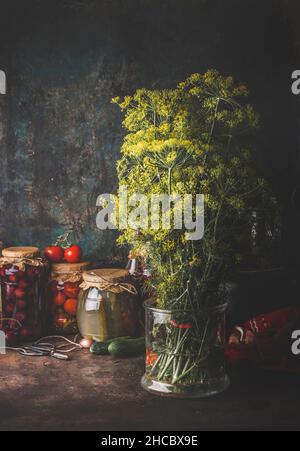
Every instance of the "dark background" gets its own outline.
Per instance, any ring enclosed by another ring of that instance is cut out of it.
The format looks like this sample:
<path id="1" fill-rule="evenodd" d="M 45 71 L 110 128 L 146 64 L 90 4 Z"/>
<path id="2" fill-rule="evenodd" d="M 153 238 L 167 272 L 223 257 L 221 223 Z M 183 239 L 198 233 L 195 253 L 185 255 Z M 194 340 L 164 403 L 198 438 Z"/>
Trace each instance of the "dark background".
<path id="1" fill-rule="evenodd" d="M 291 196 L 300 179 L 299 142 L 298 121 L 300 114 L 299 98 L 291 95 L 291 72 L 300 68 L 299 28 L 300 14 L 297 0 L 138 0 L 2 1 L 0 7 L 0 69 L 5 70 L 8 78 L 8 94 L 0 97 L 0 239 L 7 245 L 50 244 L 60 234 L 69 229 L 75 230 L 87 255 L 101 259 L 115 254 L 113 235 L 96 229 L 96 199 L 99 194 L 114 191 L 117 185 L 115 163 L 119 157 L 123 133 L 120 112 L 110 101 L 113 96 L 131 93 L 139 87 L 171 87 L 192 73 L 214 68 L 248 85 L 251 91 L 251 101 L 261 115 L 261 129 L 256 142 L 258 164 L 284 206 L 284 262 L 289 265 L 297 264 L 300 247 L 298 210 L 291 206 Z"/>
<path id="2" fill-rule="evenodd" d="M 47 245 L 67 229 L 74 228 L 87 255 L 102 260 L 117 254 L 112 234 L 96 230 L 96 199 L 99 194 L 114 191 L 117 183 L 115 168 L 123 136 L 120 111 L 109 102 L 113 96 L 133 93 L 139 87 L 171 87 L 192 73 L 214 68 L 248 85 L 251 91 L 251 101 L 261 115 L 261 128 L 256 141 L 258 163 L 284 207 L 284 227 L 283 262 L 296 280 L 300 248 L 300 193 L 296 198 L 296 206 L 291 205 L 292 193 L 300 183 L 299 135 L 300 97 L 291 95 L 291 72 L 300 68 L 300 0 L 8 0 L 0 0 L 0 68 L 8 74 L 8 94 L 0 97 L 0 240 L 6 245 Z M 250 371 L 232 384 L 232 390 L 220 397 L 199 403 L 178 401 L 167 403 L 136 390 L 142 369 L 142 359 L 102 363 L 90 356 L 76 353 L 72 362 L 62 369 L 60 361 L 20 360 L 16 354 L 10 354 L 8 363 L 1 366 L 1 430 L 49 430 L 66 429 L 120 430 L 164 428 L 177 431 L 179 418 L 182 430 L 257 429 L 281 430 L 299 428 L 299 375 L 294 379 L 268 372 L 255 379 Z M 232 308 L 231 321 L 234 325 L 253 314 L 298 299 L 289 294 L 291 278 L 274 275 L 247 276 L 242 285 L 241 307 Z"/>

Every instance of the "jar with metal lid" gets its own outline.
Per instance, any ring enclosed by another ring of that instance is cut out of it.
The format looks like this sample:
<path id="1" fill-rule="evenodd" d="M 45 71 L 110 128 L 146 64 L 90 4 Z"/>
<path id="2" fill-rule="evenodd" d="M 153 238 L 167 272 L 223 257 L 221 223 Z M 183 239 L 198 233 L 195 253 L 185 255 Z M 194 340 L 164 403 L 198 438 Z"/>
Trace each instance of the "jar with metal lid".
<path id="1" fill-rule="evenodd" d="M 49 327 L 49 331 L 52 333 L 57 333 L 61 335 L 66 335 L 78 333 L 78 329 L 76 316 L 77 312 L 78 296 L 80 290 L 80 286 L 83 281 L 82 272 L 86 271 L 90 265 L 89 261 L 79 263 L 62 263 L 54 264 L 53 263 L 47 290 L 48 308 L 50 314 L 49 317 L 50 322 Z"/>
<path id="2" fill-rule="evenodd" d="M 47 261 L 40 257 L 40 252 L 38 248 L 34 247 L 14 247 L 3 250 L 0 260 L 0 280 L 1 284 L 0 297 L 0 327 L 8 336 L 18 338 L 25 340 L 37 339 L 43 335 L 45 331 L 45 319 L 46 315 L 45 290 L 49 267 Z"/>
<path id="3" fill-rule="evenodd" d="M 101 342 L 106 340 L 123 336 L 137 336 L 139 327 L 138 316 L 138 300 L 137 291 L 129 275 L 128 271 L 117 269 L 100 269 L 83 273 L 83 281 L 79 295 L 77 315 L 78 324 L 81 335 L 85 338 Z"/>

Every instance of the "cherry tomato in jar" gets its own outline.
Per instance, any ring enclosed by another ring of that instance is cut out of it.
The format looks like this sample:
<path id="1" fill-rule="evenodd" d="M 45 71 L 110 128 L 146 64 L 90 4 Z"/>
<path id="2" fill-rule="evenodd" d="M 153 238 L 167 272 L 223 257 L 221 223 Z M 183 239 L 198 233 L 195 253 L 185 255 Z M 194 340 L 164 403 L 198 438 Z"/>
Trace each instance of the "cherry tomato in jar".
<path id="1" fill-rule="evenodd" d="M 9 284 L 10 283 L 20 284 L 23 279 L 24 279 L 25 275 L 26 274 L 22 271 L 18 270 L 12 274 L 11 273 L 8 277 Z"/>
<path id="2" fill-rule="evenodd" d="M 16 274 L 12 274 L 8 276 L 8 279 L 9 283 L 16 284 L 18 280 L 18 279 Z"/>
<path id="3" fill-rule="evenodd" d="M 23 289 L 17 288 L 16 287 L 14 294 L 14 296 L 18 299 L 23 299 L 25 297 L 26 293 Z"/>
<path id="4" fill-rule="evenodd" d="M 22 279 L 18 281 L 17 286 L 19 288 L 23 290 L 25 290 L 29 287 L 29 283 L 24 279 Z"/>
<path id="5" fill-rule="evenodd" d="M 32 248 L 32 257 L 29 253 L 30 248 L 23 249 L 13 248 L 9 251 L 16 254 L 15 257 L 7 255 L 7 258 L 15 262 L 14 264 L 6 265 L 1 268 L 1 276 L 3 312 L 3 329 L 21 338 L 26 338 L 37 339 L 43 335 L 43 327 L 44 323 L 42 314 L 44 313 L 43 305 L 47 300 L 42 298 L 44 289 L 43 284 L 46 273 L 49 266 L 44 260 L 39 258 L 38 248 Z M 23 259 L 24 252 L 24 259 L 28 258 L 24 265 L 20 265 Z M 5 249 L 2 254 L 5 258 Z"/>
<path id="6" fill-rule="evenodd" d="M 64 251 L 62 247 L 58 246 L 49 246 L 44 250 L 44 254 L 47 260 L 53 263 L 59 263 L 63 261 L 64 255 Z"/>
<path id="7" fill-rule="evenodd" d="M 79 291 L 80 291 L 79 284 L 74 283 L 70 282 L 66 282 L 64 285 L 64 294 L 69 298 L 77 298 Z"/>
<path id="8" fill-rule="evenodd" d="M 65 302 L 64 307 L 65 312 L 72 316 L 76 316 L 77 310 L 77 299 L 69 299 Z"/>
<path id="9" fill-rule="evenodd" d="M 69 248 L 65 250 L 64 254 L 64 258 L 66 262 L 71 263 L 78 263 L 82 260 L 83 254 L 82 250 L 78 245 L 74 245 Z"/>
<path id="10" fill-rule="evenodd" d="M 62 292 L 57 292 L 54 297 L 53 299 L 54 303 L 56 306 L 60 306 L 64 305 L 64 302 L 65 304 L 67 298 L 66 297 Z"/>

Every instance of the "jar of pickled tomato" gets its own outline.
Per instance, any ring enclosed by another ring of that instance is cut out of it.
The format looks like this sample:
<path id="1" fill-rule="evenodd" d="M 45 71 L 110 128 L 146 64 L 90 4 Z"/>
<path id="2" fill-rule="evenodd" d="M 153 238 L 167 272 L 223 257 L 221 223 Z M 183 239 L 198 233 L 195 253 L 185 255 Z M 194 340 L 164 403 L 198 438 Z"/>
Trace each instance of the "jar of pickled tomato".
<path id="1" fill-rule="evenodd" d="M 47 281 L 49 265 L 45 259 L 41 258 L 39 249 L 35 247 L 15 247 L 4 249 L 0 261 L 0 281 L 1 285 L 0 294 L 0 329 L 6 333 L 8 344 L 15 343 L 19 340 L 23 341 L 37 339 L 41 337 L 45 332 L 46 305 L 45 300 L 45 289 Z"/>
<path id="2" fill-rule="evenodd" d="M 80 286 L 83 280 L 82 274 L 90 266 L 90 262 L 72 263 L 63 263 L 53 264 L 47 291 L 49 317 L 50 321 L 49 328 L 50 333 L 53 333 L 61 335 L 66 335 L 78 333 L 77 321 L 76 317 L 77 313 L 78 295 L 80 290 Z"/>

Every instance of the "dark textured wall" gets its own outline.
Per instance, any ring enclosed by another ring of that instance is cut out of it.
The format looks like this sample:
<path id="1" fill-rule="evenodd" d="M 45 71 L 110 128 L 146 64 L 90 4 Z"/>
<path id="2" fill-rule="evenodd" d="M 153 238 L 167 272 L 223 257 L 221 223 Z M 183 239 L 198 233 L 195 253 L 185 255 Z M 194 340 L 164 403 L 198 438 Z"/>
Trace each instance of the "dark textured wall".
<path id="1" fill-rule="evenodd" d="M 67 229 L 73 228 L 88 254 L 100 257 L 113 253 L 113 235 L 98 231 L 95 224 L 96 212 L 95 202 L 99 193 L 113 191 L 116 186 L 115 163 L 119 156 L 122 133 L 120 112 L 109 102 L 113 96 L 131 93 L 138 87 L 171 87 L 191 73 L 214 68 L 248 84 L 252 93 L 251 100 L 261 114 L 262 129 L 257 139 L 258 161 L 264 173 L 271 181 L 276 192 L 289 210 L 289 198 L 298 178 L 296 103 L 290 94 L 290 73 L 297 68 L 292 27 L 289 21 L 289 2 L 278 0 L 135 0 L 14 1 L 2 2 L 0 24 L 0 68 L 6 70 L 8 77 L 8 95 L 0 97 L 0 210 L 0 238 L 8 244 L 48 244 Z M 290 212 L 286 214 L 287 235 L 294 222 Z"/>

